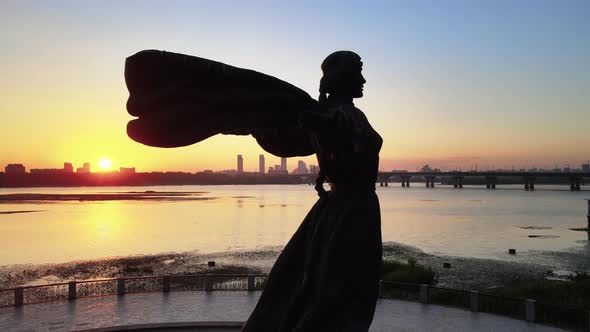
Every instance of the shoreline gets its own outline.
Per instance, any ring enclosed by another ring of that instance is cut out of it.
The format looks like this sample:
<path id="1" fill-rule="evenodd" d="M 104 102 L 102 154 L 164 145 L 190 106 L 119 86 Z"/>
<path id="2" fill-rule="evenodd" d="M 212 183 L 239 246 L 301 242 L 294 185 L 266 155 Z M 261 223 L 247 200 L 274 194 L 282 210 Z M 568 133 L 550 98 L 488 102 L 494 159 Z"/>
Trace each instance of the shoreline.
<path id="1" fill-rule="evenodd" d="M 269 247 L 264 249 L 207 253 L 192 252 L 166 253 L 115 257 L 50 264 L 24 264 L 0 266 L 0 289 L 22 286 L 29 286 L 65 282 L 73 280 L 88 280 L 105 278 L 210 273 L 268 273 L 283 247 Z M 477 290 L 496 288 L 515 282 L 555 279 L 562 279 L 573 272 L 590 272 L 590 246 L 566 251 L 535 251 L 511 256 L 509 260 L 446 256 L 425 253 L 418 248 L 398 243 L 388 242 L 383 244 L 383 259 L 405 262 L 411 259 L 422 265 L 429 267 L 437 274 L 438 286 L 458 289 Z M 216 262 L 216 267 L 208 267 L 207 262 L 212 260 Z M 450 264 L 450 268 L 443 267 L 444 262 Z"/>

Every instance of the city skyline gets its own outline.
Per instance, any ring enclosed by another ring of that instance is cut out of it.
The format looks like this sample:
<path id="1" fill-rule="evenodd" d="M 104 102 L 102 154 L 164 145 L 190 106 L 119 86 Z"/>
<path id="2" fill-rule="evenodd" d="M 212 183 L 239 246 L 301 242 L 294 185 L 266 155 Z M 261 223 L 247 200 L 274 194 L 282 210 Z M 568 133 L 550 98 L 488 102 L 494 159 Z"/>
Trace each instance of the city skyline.
<path id="1" fill-rule="evenodd" d="M 587 161 L 590 94 L 584 92 L 590 81 L 585 69 L 590 66 L 590 20 L 590 3 L 582 1 L 551 2 L 545 1 L 504 2 L 501 6 L 466 2 L 424 6 L 420 3 L 352 3 L 343 7 L 339 1 L 318 4 L 210 3 L 179 1 L 172 7 L 163 2 L 96 2 L 80 3 L 64 1 L 36 2 L 7 1 L 2 4 L 0 19 L 12 28 L 0 32 L 3 42 L 0 111 L 3 123 L 0 150 L 0 164 L 19 163 L 53 168 L 66 159 L 77 165 L 104 157 L 113 161 L 113 168 L 132 164 L 145 171 L 192 171 L 228 168 L 237 153 L 254 156 L 264 153 L 253 138 L 219 135 L 189 147 L 161 150 L 135 143 L 126 136 L 125 125 L 130 118 L 124 107 L 128 95 L 123 78 L 124 58 L 142 49 L 162 49 L 200 56 L 267 73 L 290 82 L 317 97 L 321 62 L 327 54 L 340 49 L 350 49 L 362 55 L 366 80 L 365 97 L 354 101 L 384 138 L 380 169 L 414 169 L 430 163 L 440 168 L 468 168 L 476 164 L 481 168 L 522 168 L 578 165 Z M 244 167 L 256 170 L 255 158 Z M 308 164 L 316 162 L 314 156 L 301 159 Z M 275 158 L 268 156 L 266 165 L 275 165 Z M 219 13 L 225 13 L 220 23 Z"/>
<path id="2" fill-rule="evenodd" d="M 274 171 L 286 171 L 287 174 L 297 174 L 303 168 L 307 169 L 307 173 L 314 174 L 319 170 L 318 165 L 314 164 L 307 165 L 303 159 L 296 157 L 292 158 L 280 158 L 280 164 L 276 164 L 265 169 L 266 161 L 266 155 L 260 154 L 258 157 L 257 169 L 253 169 L 244 168 L 244 163 L 245 159 L 242 154 L 238 154 L 237 159 L 236 168 L 208 169 L 201 170 L 196 172 L 235 172 L 236 174 L 245 173 L 271 174 Z M 499 168 L 492 166 L 488 166 L 475 164 L 468 168 L 440 168 L 435 165 L 428 164 L 412 169 L 395 168 L 389 169 L 379 169 L 383 172 L 398 171 L 479 171 L 542 171 L 565 172 L 575 171 L 590 172 L 590 159 L 580 165 L 570 165 L 568 162 L 561 167 L 557 165 L 550 167 L 537 167 L 534 165 L 528 168 L 521 167 Z M 74 164 L 69 162 L 63 162 L 63 168 L 37 168 L 29 167 L 24 163 L 12 163 L 6 164 L 4 173 L 7 173 L 7 168 L 14 168 L 23 173 L 28 169 L 30 173 L 44 173 L 63 170 L 72 173 L 91 173 L 91 162 L 83 162 L 82 167 L 76 168 Z M 94 173 L 109 172 L 136 172 L 136 167 L 132 166 L 121 166 L 117 168 L 112 167 L 100 167 L 101 170 Z M 288 170 L 288 159 L 297 161 L 297 167 Z M 161 171 L 179 171 L 177 170 L 158 170 Z"/>

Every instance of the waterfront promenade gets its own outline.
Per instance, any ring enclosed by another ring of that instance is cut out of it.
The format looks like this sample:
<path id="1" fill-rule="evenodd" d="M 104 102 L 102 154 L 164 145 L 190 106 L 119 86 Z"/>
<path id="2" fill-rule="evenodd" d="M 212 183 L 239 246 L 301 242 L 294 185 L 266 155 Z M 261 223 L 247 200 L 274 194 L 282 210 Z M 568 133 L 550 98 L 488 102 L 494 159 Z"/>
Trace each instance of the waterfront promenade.
<path id="1" fill-rule="evenodd" d="M 195 322 L 225 322 L 229 326 L 238 324 L 246 319 L 256 303 L 261 292 L 233 291 L 218 291 L 212 292 L 192 291 L 183 292 L 127 294 L 123 296 L 106 296 L 40 304 L 32 304 L 16 308 L 12 307 L 0 308 L 0 331 L 68 331 L 91 330 L 116 326 L 125 326 L 143 324 L 175 324 Z M 379 299 L 371 331 L 508 331 L 526 331 L 547 332 L 563 330 L 515 319 L 483 313 L 473 313 L 466 310 L 435 305 L 388 299 Z M 215 329 L 215 331 L 239 331 L 238 327 L 222 329 Z M 207 329 L 194 329 L 202 332 Z M 166 331 L 175 331 L 170 328 Z"/>

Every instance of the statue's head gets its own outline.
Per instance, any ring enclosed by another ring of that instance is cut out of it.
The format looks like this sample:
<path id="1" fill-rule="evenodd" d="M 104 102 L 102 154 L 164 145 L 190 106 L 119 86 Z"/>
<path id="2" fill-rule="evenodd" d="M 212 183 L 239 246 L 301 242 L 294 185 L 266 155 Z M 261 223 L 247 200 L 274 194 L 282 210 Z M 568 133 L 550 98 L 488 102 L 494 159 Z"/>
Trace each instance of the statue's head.
<path id="1" fill-rule="evenodd" d="M 362 62 L 360 56 L 351 51 L 338 51 L 329 55 L 322 63 L 321 67 L 323 74 L 320 84 L 321 99 L 326 94 L 336 95 L 346 97 L 359 98 L 363 96 L 363 86 L 366 81 L 361 73 L 362 69 Z"/>

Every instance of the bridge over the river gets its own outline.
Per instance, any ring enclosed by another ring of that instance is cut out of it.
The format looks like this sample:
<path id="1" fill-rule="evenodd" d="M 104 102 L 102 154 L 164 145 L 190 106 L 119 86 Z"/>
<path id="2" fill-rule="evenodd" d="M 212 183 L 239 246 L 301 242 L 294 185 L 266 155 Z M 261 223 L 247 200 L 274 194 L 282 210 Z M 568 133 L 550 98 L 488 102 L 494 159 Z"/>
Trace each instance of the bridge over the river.
<path id="1" fill-rule="evenodd" d="M 585 180 L 590 178 L 590 172 L 544 172 L 498 171 L 461 171 L 439 172 L 417 172 L 394 171 L 390 172 L 380 172 L 378 176 L 378 181 L 381 186 L 387 186 L 391 182 L 401 182 L 401 187 L 410 187 L 411 180 L 423 182 L 427 188 L 434 188 L 437 181 L 452 184 L 454 188 L 463 188 L 465 178 L 470 177 L 482 179 L 487 189 L 495 189 L 499 182 L 499 178 L 511 178 L 511 183 L 519 183 L 524 185 L 524 190 L 529 191 L 535 190 L 535 185 L 538 179 L 554 179 L 562 181 L 562 183 L 569 184 L 570 191 L 580 191 Z"/>

